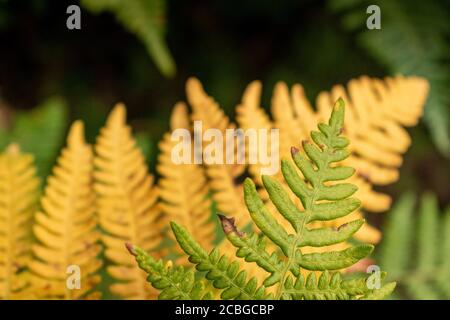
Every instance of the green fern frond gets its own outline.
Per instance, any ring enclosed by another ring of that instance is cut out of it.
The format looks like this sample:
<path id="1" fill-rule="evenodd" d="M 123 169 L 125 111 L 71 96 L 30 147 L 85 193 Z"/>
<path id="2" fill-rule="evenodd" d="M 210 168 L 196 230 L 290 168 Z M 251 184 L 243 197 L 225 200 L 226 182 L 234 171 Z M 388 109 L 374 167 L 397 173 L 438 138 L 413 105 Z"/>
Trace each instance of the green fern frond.
<path id="1" fill-rule="evenodd" d="M 411 193 L 407 193 L 398 201 L 390 215 L 385 231 L 385 236 L 380 248 L 379 260 L 381 267 L 389 273 L 390 278 L 395 278 L 407 296 L 415 299 L 450 299 L 450 209 L 440 217 L 436 198 L 431 194 L 425 194 L 422 198 L 418 217 L 414 218 L 415 198 Z"/>
<path id="2" fill-rule="evenodd" d="M 84 7 L 95 13 L 106 11 L 114 13 L 118 21 L 127 29 L 138 37 L 144 44 L 149 54 L 162 74 L 168 77 L 172 77 L 176 71 L 175 64 L 168 48 L 164 40 L 165 30 L 165 18 L 166 4 L 164 0 L 129 0 L 125 1 L 121 0 L 82 0 L 81 2 Z"/>
<path id="3" fill-rule="evenodd" d="M 350 280 L 343 280 L 338 272 L 329 272 L 349 267 L 370 254 L 373 249 L 372 245 L 356 245 L 339 251 L 301 252 L 304 247 L 324 247 L 345 242 L 365 223 L 362 219 L 356 219 L 337 228 L 313 228 L 310 224 L 316 221 L 328 221 L 348 215 L 360 207 L 360 200 L 351 197 L 358 189 L 352 184 L 335 182 L 349 178 L 354 172 L 353 168 L 335 165 L 348 156 L 349 152 L 345 149 L 349 142 L 346 138 L 342 137 L 345 109 L 343 100 L 339 99 L 335 104 L 328 124 L 318 124 L 319 131 L 312 131 L 311 136 L 314 143 L 307 141 L 302 142 L 305 155 L 295 148 L 290 149 L 295 166 L 288 160 L 282 160 L 282 173 L 290 189 L 300 200 L 304 209 L 300 210 L 294 203 L 278 181 L 268 176 L 263 176 L 262 181 L 271 201 L 279 212 L 291 225 L 294 232 L 288 233 L 263 203 L 252 180 L 246 179 L 244 185 L 244 196 L 246 205 L 253 221 L 263 235 L 245 234 L 237 229 L 234 218 L 220 217 L 223 229 L 228 239 L 237 249 L 236 256 L 255 263 L 269 274 L 260 286 L 255 278 L 247 279 L 247 273 L 241 269 L 239 263 L 221 255 L 216 247 L 208 254 L 183 226 L 171 221 L 171 227 L 178 243 L 199 272 L 204 272 L 206 279 L 213 283 L 213 287 L 222 290 L 221 299 L 326 299 L 383 298 L 395 288 L 395 282 L 374 290 L 367 284 L 368 276 Z M 266 238 L 276 245 L 280 252 L 269 254 L 265 247 Z M 133 253 L 137 252 L 138 262 L 146 257 L 138 247 L 129 246 L 129 250 Z M 156 271 L 147 269 L 151 277 Z M 304 273 L 308 271 L 314 271 L 305 278 Z M 265 290 L 273 286 L 275 290 Z M 299 175 L 297 168 L 301 171 L 302 176 Z"/>
<path id="4" fill-rule="evenodd" d="M 433 0 L 428 1 L 414 0 L 399 0 L 395 1 L 385 0 L 372 1 L 364 0 L 349 1 L 331 0 L 330 5 L 333 11 L 343 13 L 344 26 L 350 30 L 359 32 L 359 44 L 381 63 L 387 66 L 393 74 L 400 73 L 406 75 L 421 75 L 430 81 L 430 94 L 425 111 L 425 121 L 429 129 L 435 144 L 445 155 L 450 156 L 450 100 L 448 96 L 448 87 L 450 83 L 450 70 L 447 62 L 450 56 L 447 41 L 449 34 L 448 22 L 450 18 L 449 12 L 441 2 Z M 381 12 L 381 30 L 365 30 L 368 15 L 364 14 L 367 7 L 373 4 L 379 5 Z"/>
<path id="5" fill-rule="evenodd" d="M 205 291 L 206 287 L 203 281 L 195 281 L 195 273 L 191 270 L 186 270 L 181 266 L 173 268 L 170 261 L 164 265 L 162 260 L 156 260 L 141 249 L 128 244 L 127 243 L 127 248 L 131 254 L 135 256 L 138 263 L 139 267 L 149 274 L 148 280 L 156 289 L 160 290 L 159 299 L 170 299 L 174 300 L 179 299 L 188 300 L 211 299 L 213 296 L 211 292 Z"/>

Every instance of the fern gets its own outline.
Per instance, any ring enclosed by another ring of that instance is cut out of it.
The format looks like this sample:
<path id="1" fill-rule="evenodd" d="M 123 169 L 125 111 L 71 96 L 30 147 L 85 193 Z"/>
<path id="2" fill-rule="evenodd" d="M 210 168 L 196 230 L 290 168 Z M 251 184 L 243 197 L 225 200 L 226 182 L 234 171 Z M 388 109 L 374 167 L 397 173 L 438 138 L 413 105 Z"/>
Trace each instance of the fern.
<path id="1" fill-rule="evenodd" d="M 369 289 L 364 278 L 349 280 L 343 280 L 339 273 L 330 271 L 349 267 L 368 255 L 374 248 L 370 245 L 358 245 L 339 251 L 303 253 L 301 249 L 307 246 L 320 247 L 339 243 L 345 241 L 361 227 L 364 221 L 359 219 L 344 225 L 337 229 L 327 228 L 311 228 L 309 224 L 315 221 L 331 220 L 347 215 L 359 207 L 361 201 L 350 197 L 357 190 L 356 186 L 348 183 L 330 184 L 328 183 L 346 179 L 355 172 L 352 168 L 332 165 L 346 158 L 349 154 L 345 148 L 348 144 L 348 140 L 341 136 L 344 122 L 344 102 L 340 98 L 335 106 L 328 124 L 319 124 L 319 130 L 311 133 L 314 144 L 306 140 L 303 145 L 306 155 L 295 148 L 290 149 L 296 168 L 289 160 L 282 160 L 282 172 L 290 188 L 302 202 L 304 210 L 298 210 L 282 186 L 274 179 L 267 176 L 262 177 L 263 184 L 276 208 L 291 225 L 295 232 L 289 234 L 275 219 L 265 206 L 258 194 L 254 183 L 250 179 L 246 179 L 244 186 L 245 201 L 252 220 L 264 235 L 259 237 L 253 233 L 245 234 L 237 229 L 234 218 L 221 217 L 222 226 L 229 241 L 238 249 L 236 255 L 249 262 L 253 262 L 270 274 L 260 286 L 255 278 L 247 279 L 247 273 L 241 270 L 238 262 L 221 255 L 216 247 L 209 254 L 195 241 L 186 229 L 175 222 L 171 222 L 171 227 L 178 242 L 198 271 L 206 273 L 205 278 L 212 282 L 214 287 L 221 290 L 221 299 L 337 299 L 360 298 L 382 298 L 390 293 L 396 284 L 392 283 L 378 289 Z M 129 251 L 135 256 L 140 267 L 149 273 L 150 282 L 161 290 L 169 288 L 174 281 L 168 280 L 155 283 L 154 278 L 159 279 L 168 273 L 155 266 L 154 259 L 138 247 L 128 244 Z M 282 255 L 268 253 L 265 248 L 266 237 L 278 247 Z M 173 291 L 190 292 L 192 286 L 186 287 L 177 286 Z M 320 275 L 318 280 L 316 273 L 312 272 L 305 278 L 301 270 L 317 271 Z M 276 286 L 275 294 L 265 292 L 266 288 Z M 296 167 L 302 171 L 305 181 L 298 175 Z"/>
<path id="2" fill-rule="evenodd" d="M 96 229 L 97 225 L 95 213 L 92 177 L 93 169 L 91 146 L 86 143 L 84 137 L 84 127 L 82 121 L 77 121 L 71 127 L 67 140 L 67 146 L 61 153 L 52 175 L 48 179 L 44 195 L 41 200 L 42 211 L 36 213 L 35 218 L 36 222 L 33 227 L 35 237 L 38 241 L 32 248 L 34 259 L 30 262 L 29 267 L 32 275 L 31 280 L 35 295 L 40 298 L 50 299 L 74 299 L 99 297 L 99 293 L 92 291 L 101 280 L 98 272 L 103 262 L 97 258 L 102 248 L 99 243 L 100 235 Z M 76 289 L 67 288 L 68 266 L 76 266 L 80 268 L 81 279 L 80 288 Z"/>
<path id="3" fill-rule="evenodd" d="M 152 250 L 158 248 L 163 237 L 159 228 L 160 210 L 156 203 L 159 192 L 153 184 L 153 177 L 148 172 L 143 155 L 136 146 L 136 142 L 132 136 L 130 127 L 126 125 L 126 113 L 124 105 L 118 104 L 110 113 L 106 125 L 102 128 L 95 147 L 96 155 L 94 160 L 95 170 L 95 190 L 97 194 L 97 203 L 100 227 L 106 232 L 101 238 L 106 248 L 105 256 L 113 263 L 107 267 L 108 273 L 117 281 L 109 287 L 111 292 L 124 298 L 137 299 L 145 299 L 153 296 L 155 292 L 149 289 L 145 280 L 145 274 L 135 266 L 123 245 L 127 240 L 137 244 L 146 250 Z"/>
<path id="4" fill-rule="evenodd" d="M 425 194 L 422 199 L 417 218 L 414 217 L 415 207 L 415 197 L 410 193 L 405 193 L 398 201 L 389 216 L 385 231 L 385 236 L 380 248 L 379 262 L 382 268 L 388 272 L 390 277 L 398 279 L 399 291 L 405 293 L 400 297 L 417 299 L 450 299 L 450 212 L 449 208 L 440 218 L 436 198 L 431 194 Z"/>
<path id="5" fill-rule="evenodd" d="M 165 219 L 175 221 L 185 226 L 189 232 L 196 235 L 199 241 L 202 246 L 209 249 L 212 245 L 215 238 L 215 224 L 210 221 L 211 215 L 211 200 L 209 194 L 209 189 L 204 172 L 203 168 L 194 164 L 174 164 L 172 157 L 172 151 L 177 142 L 171 139 L 171 133 L 166 133 L 159 145 L 160 153 L 158 157 L 159 162 L 157 167 L 157 171 L 161 176 L 158 182 L 160 197 L 159 205 L 165 216 Z M 180 103 L 174 107 L 171 117 L 171 130 L 181 129 L 190 129 L 190 122 L 186 104 Z"/>
<path id="6" fill-rule="evenodd" d="M 22 154 L 17 144 L 11 144 L 0 156 L 0 299 L 11 299 L 30 298 L 29 291 L 29 273 L 25 270 L 30 258 L 32 217 L 37 204 L 39 181 L 36 175 L 36 170 L 33 164 L 33 159 L 31 155 L 27 154 Z"/>
<path id="7" fill-rule="evenodd" d="M 213 296 L 212 292 L 206 290 L 206 285 L 201 281 L 195 281 L 195 273 L 191 270 L 186 270 L 181 266 L 174 268 L 172 263 L 170 261 L 164 265 L 162 260 L 157 261 L 147 254 L 140 248 L 127 244 L 127 248 L 132 255 L 136 256 L 136 259 L 140 267 L 149 274 L 148 280 L 150 281 L 155 288 L 161 290 L 160 299 L 183 300 L 190 300 L 211 299 Z"/>
<path id="8" fill-rule="evenodd" d="M 246 212 L 244 201 L 242 194 L 242 185 L 238 183 L 238 178 L 245 172 L 245 165 L 239 164 L 205 164 L 206 172 L 208 177 L 213 199 L 216 203 L 218 211 L 236 217 L 244 225 L 250 222 L 249 218 Z M 194 78 L 190 78 L 187 82 L 186 86 L 187 98 L 193 110 L 192 117 L 193 121 L 201 121 L 203 131 L 212 128 L 222 131 L 225 137 L 225 130 L 235 128 L 235 124 L 231 123 L 217 103 L 209 96 L 205 92 L 200 82 Z M 222 152 L 225 154 L 226 150 Z"/>
<path id="9" fill-rule="evenodd" d="M 291 92 L 284 83 L 278 83 L 274 90 L 271 108 L 272 122 L 259 105 L 260 85 L 256 83 L 250 84 L 246 90 L 241 103 L 237 108 L 237 116 L 240 126 L 246 128 L 276 128 L 280 130 L 280 145 L 281 155 L 285 158 L 288 145 L 294 145 L 307 138 L 307 134 L 317 122 L 325 121 L 332 107 L 332 102 L 342 96 L 347 105 L 348 117 L 345 127 L 345 131 L 352 143 L 349 147 L 351 155 L 341 163 L 356 168 L 356 174 L 349 179 L 358 187 L 357 197 L 361 199 L 363 209 L 372 212 L 386 211 L 390 206 L 390 197 L 374 190 L 372 185 L 385 185 L 396 181 L 399 175 L 398 169 L 402 162 L 402 155 L 411 143 L 410 138 L 403 126 L 415 125 L 422 112 L 428 88 L 427 81 L 416 77 L 396 77 L 383 80 L 362 77 L 350 81 L 346 89 L 341 85 L 334 86 L 330 92 L 321 92 L 317 98 L 316 109 L 309 103 L 301 86 L 297 84 L 293 86 Z M 380 231 L 366 224 L 355 236 L 360 240 L 374 243 L 378 242 L 381 236 Z M 259 171 L 257 166 L 250 164 L 250 172 L 254 174 Z M 361 217 L 363 213 L 355 212 L 351 218 Z M 346 222 L 345 219 L 338 222 Z"/>
<path id="10" fill-rule="evenodd" d="M 114 13 L 118 21 L 126 28 L 137 36 L 144 44 L 149 54 L 162 74 L 168 77 L 172 77 L 176 71 L 175 64 L 168 48 L 164 40 L 165 30 L 165 19 L 166 5 L 165 0 L 129 0 L 125 1 L 119 0 L 81 0 L 82 5 L 91 11 L 97 13 L 108 11 Z"/>
<path id="11" fill-rule="evenodd" d="M 450 17 L 445 5 L 438 1 L 403 0 L 393 1 L 382 0 L 374 1 L 360 0 L 356 1 L 330 1 L 333 11 L 342 13 L 344 25 L 348 30 L 359 32 L 358 43 L 381 63 L 388 67 L 391 72 L 409 75 L 413 74 L 423 76 L 430 81 L 431 87 L 424 118 L 435 144 L 443 154 L 450 155 L 450 116 L 449 111 L 450 101 L 448 97 L 448 87 L 450 83 L 448 39 L 449 34 L 448 21 Z M 363 13 L 368 6 L 374 4 L 379 5 L 382 13 L 382 30 L 365 30 L 365 20 L 368 16 Z"/>

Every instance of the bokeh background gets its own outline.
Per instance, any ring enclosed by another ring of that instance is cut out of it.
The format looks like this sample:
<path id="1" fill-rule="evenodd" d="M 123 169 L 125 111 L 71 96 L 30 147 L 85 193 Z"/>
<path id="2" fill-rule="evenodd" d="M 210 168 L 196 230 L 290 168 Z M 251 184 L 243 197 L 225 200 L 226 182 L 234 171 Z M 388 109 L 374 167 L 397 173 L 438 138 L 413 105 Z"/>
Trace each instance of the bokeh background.
<path id="1" fill-rule="evenodd" d="M 450 106 L 449 86 L 450 82 L 450 1 L 405 1 L 331 0 L 327 1 L 299 0 L 271 1 L 267 0 L 211 1 L 187 0 L 84 0 L 80 1 L 50 0 L 0 0 L 0 148 L 13 140 L 19 141 L 24 149 L 36 154 L 40 175 L 45 177 L 55 160 L 70 122 L 79 118 L 85 120 L 88 139 L 93 142 L 109 111 L 116 102 L 122 101 L 127 105 L 130 122 L 134 128 L 153 172 L 157 153 L 157 143 L 167 129 L 169 117 L 173 104 L 185 98 L 184 85 L 189 76 L 196 76 L 231 118 L 246 85 L 257 78 L 264 84 L 263 106 L 269 108 L 273 85 L 281 79 L 290 85 L 299 81 L 304 87 L 311 102 L 320 91 L 362 75 L 381 77 L 398 73 L 424 76 L 430 81 L 431 91 L 424 116 L 419 125 L 409 130 L 414 142 L 405 156 L 400 181 L 382 189 L 396 199 L 407 189 L 418 195 L 428 190 L 436 194 L 440 208 L 445 208 L 450 202 L 450 140 L 449 136 Z M 77 3 L 81 8 L 81 30 L 67 30 L 66 25 L 66 7 Z M 368 30 L 365 23 L 368 16 L 366 9 L 369 4 L 378 4 L 381 9 L 381 30 Z M 384 215 L 378 215 L 374 223 L 382 227 Z"/>

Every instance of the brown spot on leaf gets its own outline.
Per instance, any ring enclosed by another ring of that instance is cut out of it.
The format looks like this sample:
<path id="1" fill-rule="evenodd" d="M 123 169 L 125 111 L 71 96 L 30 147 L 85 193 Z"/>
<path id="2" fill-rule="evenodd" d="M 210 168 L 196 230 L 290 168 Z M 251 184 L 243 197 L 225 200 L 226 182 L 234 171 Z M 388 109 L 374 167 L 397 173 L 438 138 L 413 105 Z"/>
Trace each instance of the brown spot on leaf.
<path id="1" fill-rule="evenodd" d="M 130 254 L 134 255 L 132 256 L 137 256 L 137 252 L 135 251 L 134 246 L 130 243 L 126 242 L 128 243 L 125 243 L 125 245 Z"/>
<path id="2" fill-rule="evenodd" d="M 349 223 L 345 223 L 341 225 L 337 228 L 336 232 L 337 231 L 340 231 L 342 229 L 340 228 L 345 228 L 348 224 Z"/>
<path id="3" fill-rule="evenodd" d="M 291 154 L 294 155 L 298 153 L 299 153 L 299 149 L 293 146 L 291 148 Z"/>
<path id="4" fill-rule="evenodd" d="M 245 233 L 238 230 L 235 224 L 235 218 L 229 218 L 224 215 L 220 214 L 218 214 L 222 227 L 226 235 L 227 234 L 228 236 L 229 233 L 234 232 L 240 237 L 246 236 L 245 235 Z"/>

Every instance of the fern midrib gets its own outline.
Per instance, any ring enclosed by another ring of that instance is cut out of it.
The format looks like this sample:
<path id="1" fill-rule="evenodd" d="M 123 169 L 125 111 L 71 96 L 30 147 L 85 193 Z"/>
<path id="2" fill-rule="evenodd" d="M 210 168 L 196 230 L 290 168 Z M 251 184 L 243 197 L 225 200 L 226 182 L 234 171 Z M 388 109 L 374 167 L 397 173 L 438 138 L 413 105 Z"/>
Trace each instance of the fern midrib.
<path id="1" fill-rule="evenodd" d="M 184 300 L 193 300 L 193 298 L 188 294 L 190 293 L 186 293 L 180 288 L 179 284 L 175 283 L 172 279 L 172 278 L 167 276 L 165 277 L 169 282 L 171 287 L 173 287 L 177 289 L 177 291 L 179 291 Z"/>
<path id="2" fill-rule="evenodd" d="M 304 213 L 300 221 L 300 228 L 297 235 L 294 239 L 293 244 L 291 248 L 291 255 L 289 256 L 282 274 L 279 285 L 277 289 L 276 297 L 275 299 L 279 300 L 283 293 L 284 285 L 288 272 L 291 268 L 295 258 L 295 254 L 299 241 L 301 241 L 306 225 L 308 222 L 311 215 L 310 210 L 313 206 L 316 201 L 317 193 L 319 188 L 323 186 L 322 168 L 321 170 L 317 164 L 317 187 L 314 187 L 312 195 L 308 202 L 305 204 L 305 208 Z M 329 158 L 334 149 L 330 152 L 329 147 L 327 147 L 327 154 L 326 161 L 323 167 L 327 168 L 330 164 Z M 329 136 L 327 138 L 328 145 L 332 145 Z M 300 247 L 298 250 L 302 253 Z"/>
<path id="3" fill-rule="evenodd" d="M 226 272 L 215 266 L 215 265 L 211 260 L 209 256 L 208 255 L 208 260 L 211 265 L 215 267 L 216 270 L 219 270 L 220 274 L 227 279 L 230 284 L 235 288 L 240 289 L 238 290 L 242 293 L 238 296 L 244 295 L 248 298 L 245 298 L 251 300 L 256 300 L 256 296 L 252 295 L 251 295 L 243 288 L 237 284 L 236 284 L 234 280 L 236 278 L 230 278 Z"/>
<path id="4" fill-rule="evenodd" d="M 134 190 L 128 190 L 128 180 L 126 174 L 122 168 L 125 168 L 123 158 L 124 153 L 123 152 L 122 146 L 127 144 L 118 143 L 117 146 L 118 150 L 116 158 L 118 163 L 117 167 L 118 169 L 116 173 L 119 179 L 119 183 L 118 187 L 122 195 L 123 193 L 128 208 L 127 212 L 130 217 L 131 239 L 130 239 L 132 243 L 141 244 L 139 240 L 138 233 L 138 226 L 136 216 L 136 208 L 132 199 L 131 194 Z M 141 292 L 140 293 L 141 297 L 146 297 L 146 283 L 145 278 L 141 277 L 137 277 L 137 278 L 141 284 L 140 288 Z M 137 266 L 133 266 L 133 270 L 139 271 Z"/>
<path id="5" fill-rule="evenodd" d="M 72 148 L 68 147 L 68 151 L 74 153 L 77 157 L 78 161 L 75 161 L 75 171 L 69 169 L 71 174 L 73 176 L 70 180 L 69 186 L 68 190 L 69 190 L 66 212 L 68 213 L 64 215 L 64 233 L 63 240 L 64 238 L 63 255 L 65 263 L 63 266 L 68 266 L 73 262 L 71 258 L 71 242 L 71 236 L 73 229 L 73 217 L 76 210 L 73 204 L 78 202 L 76 192 L 79 189 L 76 182 L 78 177 L 83 173 L 76 170 L 81 167 L 77 164 L 83 163 L 84 157 L 83 153 L 79 153 L 76 147 Z M 73 294 L 73 289 L 69 289 L 67 285 L 63 287 L 65 287 L 65 300 L 72 300 L 74 295 Z"/>

